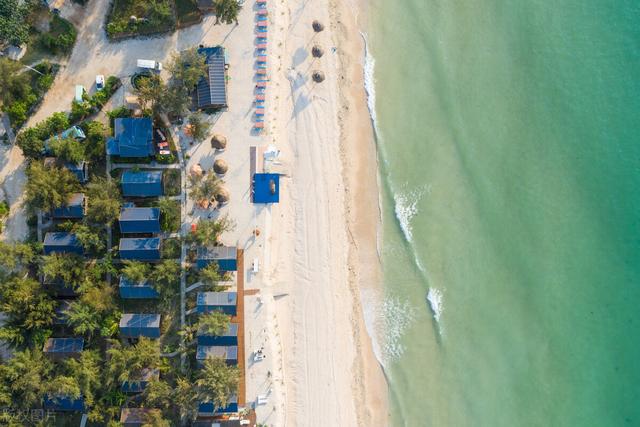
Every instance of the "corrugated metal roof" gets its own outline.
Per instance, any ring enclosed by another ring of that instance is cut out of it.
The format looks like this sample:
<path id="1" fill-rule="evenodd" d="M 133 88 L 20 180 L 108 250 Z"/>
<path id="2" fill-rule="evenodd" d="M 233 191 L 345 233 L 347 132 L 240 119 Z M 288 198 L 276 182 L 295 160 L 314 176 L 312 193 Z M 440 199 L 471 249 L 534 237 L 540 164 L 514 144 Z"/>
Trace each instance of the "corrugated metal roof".
<path id="1" fill-rule="evenodd" d="M 77 236 L 73 233 L 67 232 L 49 232 L 45 234 L 44 243 L 45 246 L 75 247 L 81 246 L 80 242 L 77 240 Z"/>
<path id="2" fill-rule="evenodd" d="M 162 178 L 162 171 L 140 171 L 136 172 L 129 170 L 122 173 L 121 179 L 121 183 L 154 183 L 161 182 Z"/>
<path id="3" fill-rule="evenodd" d="M 237 360 L 238 346 L 198 346 L 197 349 L 196 360 L 205 360 L 210 357 L 220 357 L 227 360 Z"/>
<path id="4" fill-rule="evenodd" d="M 206 55 L 207 72 L 207 76 L 203 78 L 198 82 L 196 91 L 198 106 L 199 108 L 216 107 L 222 107 L 227 105 L 225 70 L 225 63 L 224 48 L 220 46 L 212 48 L 201 48 L 197 51 L 202 54 Z"/>
<path id="5" fill-rule="evenodd" d="M 134 207 L 122 208 L 120 214 L 119 221 L 157 221 L 160 216 L 160 209 L 158 208 Z"/>
<path id="6" fill-rule="evenodd" d="M 159 328 L 160 324 L 161 314 L 136 314 L 126 313 L 122 315 L 122 316 L 119 324 L 120 328 Z"/>
<path id="7" fill-rule="evenodd" d="M 121 251 L 129 251 L 140 250 L 144 251 L 149 250 L 159 250 L 161 238 L 120 238 L 119 249 Z"/>
<path id="8" fill-rule="evenodd" d="M 84 342 L 83 338 L 49 338 L 45 343 L 43 352 L 56 353 L 68 353 L 81 352 L 83 349 Z"/>
<path id="9" fill-rule="evenodd" d="M 141 282 L 134 282 L 130 280 L 126 277 L 126 276 L 122 275 L 120 276 L 119 285 L 121 287 L 143 287 L 147 286 L 148 287 L 152 286 L 149 281 L 150 280 L 145 280 Z"/>
<path id="10" fill-rule="evenodd" d="M 237 292 L 199 292 L 197 295 L 197 306 L 235 306 L 237 302 Z"/>
<path id="11" fill-rule="evenodd" d="M 152 122 L 150 118 L 116 118 L 114 124 L 114 137 L 108 143 L 109 154 L 113 154 L 128 157 L 143 157 L 154 154 L 152 131 Z"/>
<path id="12" fill-rule="evenodd" d="M 197 252 L 197 259 L 206 259 L 210 260 L 221 259 L 236 259 L 237 255 L 237 247 L 217 246 L 211 247 L 198 247 Z"/>

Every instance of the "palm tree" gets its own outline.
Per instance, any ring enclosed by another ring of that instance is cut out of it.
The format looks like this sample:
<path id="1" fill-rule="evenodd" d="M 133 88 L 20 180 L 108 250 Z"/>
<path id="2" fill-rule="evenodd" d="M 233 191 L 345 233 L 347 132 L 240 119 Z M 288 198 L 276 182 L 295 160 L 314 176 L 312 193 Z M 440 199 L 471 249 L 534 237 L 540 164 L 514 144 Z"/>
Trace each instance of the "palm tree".
<path id="1" fill-rule="evenodd" d="M 93 309 L 90 305 L 80 301 L 74 301 L 66 312 L 67 323 L 73 330 L 75 334 L 86 336 L 91 339 L 96 331 L 100 329 L 101 325 L 101 314 L 93 310 Z"/>
<path id="2" fill-rule="evenodd" d="M 65 361 L 65 369 L 68 373 L 70 377 L 74 378 L 83 397 L 86 405 L 89 407 L 93 406 L 98 392 L 102 387 L 102 381 L 100 367 L 100 356 L 98 352 L 94 350 L 84 350 L 78 359 L 70 358 Z"/>
<path id="3" fill-rule="evenodd" d="M 152 379 L 148 383 L 143 392 L 143 399 L 145 406 L 164 410 L 169 408 L 172 404 L 172 395 L 173 391 L 171 386 L 167 382 L 160 379 Z"/>
<path id="4" fill-rule="evenodd" d="M 195 387 L 187 378 L 178 378 L 175 385 L 172 398 L 173 403 L 177 408 L 180 414 L 181 419 L 194 419 L 197 414 L 197 404 L 199 396 Z"/>
<path id="5" fill-rule="evenodd" d="M 221 22 L 227 24 L 238 23 L 238 16 L 240 11 L 242 7 L 237 0 L 216 0 L 214 3 L 214 12 L 216 16 L 216 20 L 215 24 L 219 24 Z"/>
<path id="6" fill-rule="evenodd" d="M 170 427 L 170 422 L 166 419 L 164 417 L 161 410 L 155 409 L 151 409 L 145 413 L 144 420 L 142 427 Z"/>
<path id="7" fill-rule="evenodd" d="M 198 321 L 198 329 L 204 333 L 210 335 L 221 335 L 225 333 L 229 327 L 230 320 L 230 316 L 220 311 L 215 311 L 202 315 L 201 315 Z"/>
<path id="8" fill-rule="evenodd" d="M 166 307 L 174 298 L 178 292 L 181 269 L 179 263 L 173 260 L 165 260 L 158 264 L 157 264 L 149 276 L 160 296 L 161 304 Z"/>
<path id="9" fill-rule="evenodd" d="M 215 245 L 222 233 L 229 231 L 234 231 L 236 224 L 228 215 L 224 215 L 216 220 L 200 219 L 194 232 L 190 233 L 188 237 L 191 242 L 201 245 Z"/>
<path id="10" fill-rule="evenodd" d="M 217 357 L 213 357 L 207 359 L 198 374 L 196 382 L 196 387 L 199 401 L 212 401 L 215 407 L 222 408 L 228 406 L 228 399 L 237 392 L 239 381 L 240 372 L 238 366 L 230 366 L 221 358 Z"/>
<path id="11" fill-rule="evenodd" d="M 109 384 L 119 384 L 125 381 L 135 381 L 139 379 L 144 369 L 157 369 L 160 365 L 160 349 L 157 341 L 142 337 L 135 346 L 123 346 L 118 340 L 110 340 L 110 347 L 107 351 L 109 361 L 107 370 Z"/>
<path id="12" fill-rule="evenodd" d="M 126 278 L 135 283 L 139 283 L 145 281 L 149 275 L 150 271 L 150 267 L 149 264 L 138 261 L 128 260 L 124 260 L 124 268 L 120 271 Z"/>
<path id="13" fill-rule="evenodd" d="M 28 350 L 15 352 L 12 357 L 0 365 L 0 404 L 5 407 L 13 407 L 21 409 L 28 409 L 40 406 L 44 392 L 44 388 L 50 377 L 52 366 L 50 361 L 44 357 L 40 350 Z"/>
<path id="14" fill-rule="evenodd" d="M 41 162 L 33 161 L 27 169 L 27 175 L 28 179 L 25 188 L 25 201 L 28 206 L 33 209 L 39 209 L 43 211 L 48 212 L 63 205 L 69 198 L 71 194 L 77 192 L 80 188 L 77 178 L 70 172 L 67 169 L 55 167 L 44 167 Z"/>
<path id="15" fill-rule="evenodd" d="M 40 272 L 51 281 L 60 280 L 65 284 L 71 286 L 76 290 L 80 287 L 86 276 L 86 263 L 83 257 L 72 254 L 59 254 L 56 253 L 42 257 L 42 262 L 40 266 Z"/>
<path id="16" fill-rule="evenodd" d="M 190 183 L 192 187 L 189 196 L 197 202 L 212 200 L 222 187 L 225 182 L 212 173 L 210 173 L 203 178 L 190 176 Z"/>
<path id="17" fill-rule="evenodd" d="M 117 184 L 113 181 L 109 181 L 105 178 L 99 177 L 95 177 L 87 186 L 87 194 L 88 206 L 86 218 L 88 222 L 96 224 L 104 224 L 109 225 L 113 224 L 120 214 L 121 202 L 120 193 Z"/>

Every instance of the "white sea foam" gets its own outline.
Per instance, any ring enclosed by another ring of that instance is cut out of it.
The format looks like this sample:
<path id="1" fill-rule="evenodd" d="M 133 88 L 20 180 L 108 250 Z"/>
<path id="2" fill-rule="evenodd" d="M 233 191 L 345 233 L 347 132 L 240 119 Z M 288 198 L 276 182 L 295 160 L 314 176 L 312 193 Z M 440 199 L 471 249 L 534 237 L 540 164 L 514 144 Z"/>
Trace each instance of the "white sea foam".
<path id="1" fill-rule="evenodd" d="M 366 34 L 360 32 L 361 35 L 364 41 L 365 53 L 365 57 L 363 70 L 364 74 L 364 85 L 367 98 L 367 104 L 376 137 L 379 137 L 379 131 L 377 123 L 376 106 L 375 75 L 375 60 L 369 50 Z"/>
<path id="2" fill-rule="evenodd" d="M 440 327 L 440 322 L 441 316 L 444 310 L 443 295 L 441 291 L 434 287 L 430 287 L 427 296 L 427 300 L 432 311 L 434 318 Z"/>
<path id="3" fill-rule="evenodd" d="M 399 223 L 405 238 L 409 243 L 413 242 L 413 238 L 411 221 L 418 212 L 418 204 L 425 192 L 425 188 L 420 188 L 409 191 L 394 191 L 393 194 L 395 204 L 394 208 L 396 217 Z M 416 256 L 416 262 L 423 272 L 425 270 L 420 266 Z"/>

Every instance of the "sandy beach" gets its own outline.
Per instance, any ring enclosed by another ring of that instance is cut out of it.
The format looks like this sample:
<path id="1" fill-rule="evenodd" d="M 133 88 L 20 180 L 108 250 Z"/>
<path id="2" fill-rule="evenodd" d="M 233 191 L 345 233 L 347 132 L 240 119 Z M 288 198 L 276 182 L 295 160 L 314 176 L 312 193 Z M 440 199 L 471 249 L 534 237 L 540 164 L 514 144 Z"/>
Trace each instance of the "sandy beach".
<path id="1" fill-rule="evenodd" d="M 192 46 L 222 44 L 227 48 L 231 77 L 228 88 L 229 110 L 209 118 L 213 125 L 211 132 L 225 135 L 230 143 L 225 151 L 215 152 L 207 142 L 193 145 L 177 126 L 174 130 L 188 159 L 187 168 L 199 163 L 206 170 L 221 157 L 230 165 L 224 180 L 232 198 L 216 215 L 230 214 L 238 226 L 223 236 L 224 243 L 244 248 L 247 269 L 242 272 L 249 295 L 245 297 L 246 375 L 246 405 L 267 400 L 267 404 L 256 404 L 257 422 L 275 426 L 383 426 L 387 424 L 387 386 L 364 325 L 361 291 L 378 286 L 380 271 L 376 245 L 379 223 L 376 154 L 363 83 L 363 43 L 355 20 L 359 5 L 336 0 L 269 0 L 268 85 L 266 97 L 265 131 L 258 135 L 252 130 L 255 77 L 255 5 L 249 0 L 240 14 L 238 26 L 213 25 L 215 18 L 207 15 L 202 24 L 160 37 L 108 43 L 101 28 L 107 2 L 90 2 L 84 14 L 73 21 L 80 22 L 77 46 L 30 124 L 42 120 L 55 111 L 69 111 L 73 85 L 82 84 L 91 89 L 96 74 L 121 76 L 126 87 L 112 98 L 112 106 L 120 106 L 128 94 L 128 78 L 134 71 L 137 57 L 167 61 L 172 52 Z M 250 199 L 251 146 L 261 151 L 272 145 L 280 151 L 281 193 L 278 205 L 253 205 Z M 210 213 L 196 209 L 187 201 L 187 224 Z M 19 156 L 7 170 L 7 178 L 22 167 Z M 320 84 L 310 78 L 314 70 L 322 71 L 327 78 Z M 315 34 L 310 23 L 316 19 L 325 25 L 324 31 Z M 312 58 L 311 49 L 316 44 L 325 51 L 321 58 Z M 261 348 L 267 358 L 256 362 L 252 356 Z M 252 271 L 252 260 L 259 261 L 259 272 Z M 257 227 L 261 232 L 257 238 L 253 233 Z M 19 194 L 21 179 L 14 192 Z"/>

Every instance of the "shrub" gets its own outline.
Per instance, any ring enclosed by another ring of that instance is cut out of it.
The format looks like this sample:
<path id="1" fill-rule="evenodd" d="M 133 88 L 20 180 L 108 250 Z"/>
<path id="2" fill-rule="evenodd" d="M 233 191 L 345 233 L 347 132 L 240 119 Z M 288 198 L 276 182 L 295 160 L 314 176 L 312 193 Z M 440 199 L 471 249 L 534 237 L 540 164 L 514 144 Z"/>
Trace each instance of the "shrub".
<path id="1" fill-rule="evenodd" d="M 21 101 L 16 101 L 10 106 L 6 110 L 7 114 L 8 114 L 11 121 L 14 125 L 18 126 L 23 123 L 27 120 L 27 112 L 28 112 L 26 103 Z"/>

